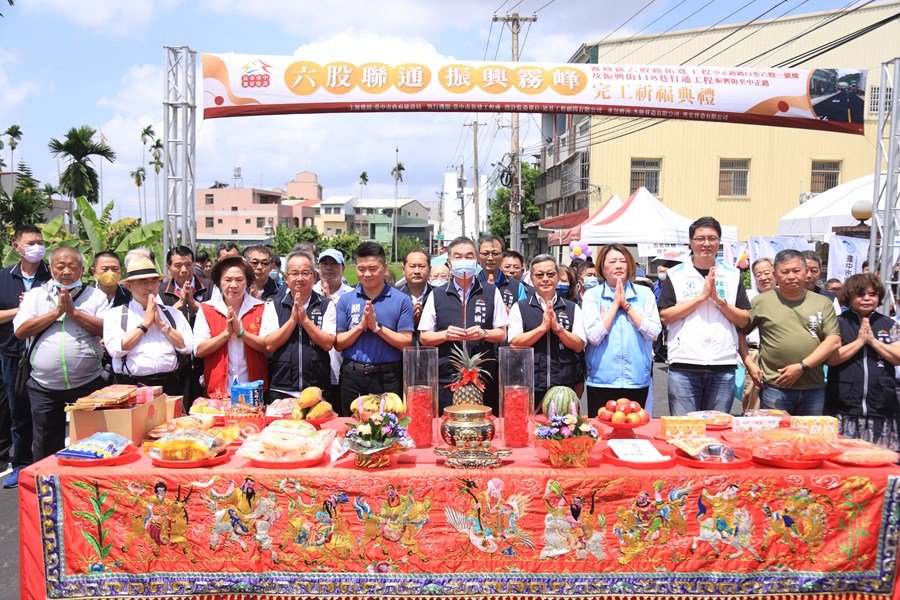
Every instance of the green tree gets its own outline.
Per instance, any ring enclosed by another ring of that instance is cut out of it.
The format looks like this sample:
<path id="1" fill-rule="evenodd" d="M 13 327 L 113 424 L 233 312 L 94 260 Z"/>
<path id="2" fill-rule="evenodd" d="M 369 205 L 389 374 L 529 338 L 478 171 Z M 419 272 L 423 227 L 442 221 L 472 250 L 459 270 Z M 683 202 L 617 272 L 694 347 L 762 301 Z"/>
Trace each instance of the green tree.
<path id="1" fill-rule="evenodd" d="M 143 166 L 129 173 L 138 189 L 138 195 L 140 214 L 142 221 L 147 221 L 146 209 L 146 202 L 141 203 L 141 188 L 142 188 L 146 178 L 146 172 Z"/>
<path id="2" fill-rule="evenodd" d="M 143 146 L 142 161 L 142 165 L 145 177 L 146 179 L 146 153 L 147 143 L 154 139 L 155 133 L 152 124 L 150 124 L 143 128 L 140 135 L 140 139 Z M 145 210 L 147 214 L 144 217 L 145 222 L 150 212 L 146 199 L 146 187 L 143 188 L 143 199 Z M 141 188 L 143 186 L 138 186 L 140 196 Z"/>
<path id="3" fill-rule="evenodd" d="M 11 160 L 10 165 L 15 165 L 14 156 L 14 152 L 22 136 L 22 132 L 19 125 L 13 124 L 8 127 L 4 133 L 4 135 L 8 136 L 8 145 L 10 149 Z"/>
<path id="4" fill-rule="evenodd" d="M 276 226 L 272 244 L 273 251 L 280 256 L 285 256 L 291 251 L 297 240 L 297 229 L 286 226 L 282 224 Z"/>
<path id="5" fill-rule="evenodd" d="M 0 244 L 11 250 L 12 235 L 16 228 L 22 225 L 43 223 L 45 214 L 51 207 L 52 202 L 47 194 L 34 178 L 31 169 L 24 161 L 20 161 L 16 178 L 16 185 L 10 196 L 0 189 Z"/>
<path id="6" fill-rule="evenodd" d="M 410 251 L 416 248 L 428 246 L 418 238 L 411 238 L 408 236 L 399 236 L 397 240 L 397 256 L 399 261 Z"/>
<path id="7" fill-rule="evenodd" d="M 72 128 L 68 131 L 64 140 L 51 139 L 49 146 L 51 154 L 56 157 L 61 157 L 68 162 L 60 178 L 59 187 L 61 191 L 71 197 L 84 196 L 92 205 L 99 202 L 99 178 L 91 160 L 92 155 L 107 160 L 111 163 L 115 161 L 116 155 L 112 148 L 104 142 L 96 142 L 92 139 L 96 133 L 95 129 L 89 126 L 83 126 L 79 128 Z"/>
<path id="8" fill-rule="evenodd" d="M 159 192 L 159 175 L 164 166 L 164 163 L 161 159 L 163 148 L 163 143 L 160 138 L 156 138 L 151 145 L 149 151 L 153 159 L 149 164 L 154 168 L 155 176 L 155 204 L 157 212 L 157 218 L 161 218 L 162 213 Z"/>
<path id="9" fill-rule="evenodd" d="M 363 171 L 360 175 L 359 179 L 360 189 L 360 193 L 359 198 L 362 199 L 362 192 L 363 186 L 367 185 L 369 180 L 367 172 Z"/>
<path id="10" fill-rule="evenodd" d="M 501 188 L 496 191 L 495 197 L 490 203 L 490 214 L 487 221 L 488 227 L 491 233 L 502 237 L 508 237 L 510 233 L 510 190 L 505 188 Z M 540 220 L 540 209 L 534 203 L 534 193 L 535 183 L 540 170 L 523 162 L 522 167 L 522 186 L 523 196 L 520 222 L 522 225 Z"/>
<path id="11" fill-rule="evenodd" d="M 320 244 L 320 248 L 334 248 L 341 251 L 348 262 L 355 254 L 357 248 L 361 241 L 360 235 L 348 233 L 333 236 Z"/>

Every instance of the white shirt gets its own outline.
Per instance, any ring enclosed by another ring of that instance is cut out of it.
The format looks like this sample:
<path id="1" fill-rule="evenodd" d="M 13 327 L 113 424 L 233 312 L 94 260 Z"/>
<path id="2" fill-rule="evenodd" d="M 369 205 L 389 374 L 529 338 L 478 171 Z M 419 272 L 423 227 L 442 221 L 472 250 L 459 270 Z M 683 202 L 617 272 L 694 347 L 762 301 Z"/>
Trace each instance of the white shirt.
<path id="1" fill-rule="evenodd" d="M 31 378 L 44 387 L 52 390 L 73 389 L 89 383 L 99 375 L 102 356 L 99 337 L 90 333 L 74 320 L 63 314 L 41 335 L 37 346 L 31 356 L 32 370 Z M 26 292 L 13 322 L 14 331 L 19 329 L 24 322 L 56 310 L 59 300 L 59 290 L 50 281 Z M 71 297 L 79 296 L 74 302 L 76 309 L 92 317 L 101 317 L 107 308 L 108 302 L 105 294 L 92 286 L 69 291 Z"/>
<path id="2" fill-rule="evenodd" d="M 151 326 L 130 351 L 123 351 L 122 346 L 122 339 L 125 333 L 138 327 L 144 320 L 145 310 L 137 301 L 131 300 L 127 306 L 126 328 L 121 328 L 122 306 L 111 309 L 104 314 L 103 338 L 107 351 L 113 359 L 113 368 L 116 373 L 123 373 L 122 358 L 125 358 L 125 374 L 136 377 L 173 372 L 177 367 L 177 354 L 191 354 L 193 350 L 193 336 L 190 326 L 181 312 L 164 305 L 158 299 L 157 310 L 164 310 L 173 317 L 177 330 L 183 337 L 185 346 L 176 350 L 157 325 Z M 161 314 L 162 323 L 169 324 L 169 319 Z"/>
<path id="3" fill-rule="evenodd" d="M 340 371 L 342 360 L 342 356 L 340 352 L 334 348 L 329 351 L 331 370 L 331 382 L 335 385 L 339 383 Z M 341 287 L 336 291 L 331 294 L 332 307 L 334 307 L 341 296 L 349 292 L 352 292 L 355 288 L 342 281 Z M 313 284 L 313 290 L 322 296 L 321 280 Z"/>
<path id="4" fill-rule="evenodd" d="M 516 337 L 524 332 L 521 314 L 518 303 L 514 304 L 509 313 L 508 340 L 511 341 Z M 582 310 L 577 304 L 574 305 L 573 322 L 571 333 L 577 336 L 583 341 L 587 342 Z M 545 312 L 547 306 L 545 300 L 538 294 L 535 295 L 541 308 Z M 555 305 L 557 298 L 555 293 L 551 303 Z"/>
<path id="5" fill-rule="evenodd" d="M 230 336 L 227 343 L 228 371 L 226 381 L 226 394 L 230 394 L 232 383 L 235 379 L 239 382 L 249 382 L 249 370 L 245 359 L 244 340 L 235 336 Z M 199 309 L 197 313 L 193 330 L 194 353 L 202 342 L 211 338 L 211 331 L 203 310 Z M 241 318 L 255 306 L 263 304 L 261 300 L 252 297 L 245 293 L 237 317 Z M 203 303 L 211 306 L 226 318 L 229 310 L 220 294 L 218 299 Z"/>
<path id="6" fill-rule="evenodd" d="M 439 288 L 435 288 L 426 301 L 422 309 L 418 330 L 421 331 L 435 331 L 436 323 L 436 317 L 434 305 L 434 297 Z M 504 327 L 509 324 L 509 313 L 498 289 L 494 288 L 493 310 L 494 314 L 493 323 L 489 329 Z M 461 288 L 455 279 L 451 279 L 451 283 L 446 284 L 456 286 L 457 292 L 461 294 Z M 471 293 L 471 285 L 469 289 L 467 296 Z"/>

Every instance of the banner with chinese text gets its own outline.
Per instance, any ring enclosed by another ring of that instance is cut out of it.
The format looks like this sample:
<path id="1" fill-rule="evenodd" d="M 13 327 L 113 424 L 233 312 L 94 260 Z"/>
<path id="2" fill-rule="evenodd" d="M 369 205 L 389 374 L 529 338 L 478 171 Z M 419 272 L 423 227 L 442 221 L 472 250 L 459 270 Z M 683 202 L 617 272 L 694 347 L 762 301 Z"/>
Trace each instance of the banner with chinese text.
<path id="1" fill-rule="evenodd" d="M 580 113 L 624 117 L 674 119 L 768 125 L 862 134 L 866 70 L 741 68 L 733 67 L 524 63 L 460 61 L 437 64 L 416 63 L 346 62 L 317 63 L 297 57 L 224 54 L 203 54 L 204 118 L 328 112 L 394 112 L 415 111 Z"/>

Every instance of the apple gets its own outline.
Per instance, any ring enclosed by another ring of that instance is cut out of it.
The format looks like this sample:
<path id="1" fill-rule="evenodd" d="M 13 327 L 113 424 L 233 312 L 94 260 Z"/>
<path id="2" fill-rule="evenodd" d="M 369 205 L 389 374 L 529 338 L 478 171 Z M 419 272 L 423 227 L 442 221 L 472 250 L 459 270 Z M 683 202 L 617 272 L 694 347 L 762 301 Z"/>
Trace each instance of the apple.
<path id="1" fill-rule="evenodd" d="M 649 422 L 651 418 L 649 413 L 646 410 L 642 409 L 635 414 L 638 414 L 640 418 L 640 423 L 645 423 Z"/>
<path id="2" fill-rule="evenodd" d="M 634 401 L 630 401 L 629 404 L 629 412 L 631 413 L 635 413 L 643 409 L 641 406 L 638 402 Z"/>
<path id="3" fill-rule="evenodd" d="M 616 401 L 614 400 L 608 400 L 605 406 L 605 409 L 611 413 L 615 412 L 616 410 Z"/>
<path id="4" fill-rule="evenodd" d="M 641 423 L 641 419 L 640 415 L 636 412 L 631 412 L 633 413 L 629 413 L 626 417 L 626 421 L 629 423 Z"/>
<path id="5" fill-rule="evenodd" d="M 626 423 L 627 417 L 625 413 L 621 411 L 617 411 L 612 414 L 611 421 L 613 423 Z"/>
<path id="6" fill-rule="evenodd" d="M 605 422 L 610 422 L 614 411 L 608 411 L 605 407 L 601 407 L 598 413 L 598 420 Z"/>
<path id="7" fill-rule="evenodd" d="M 626 415 L 630 412 L 629 409 L 629 405 L 630 401 L 623 398 L 621 398 L 616 401 L 616 410 L 625 413 Z"/>

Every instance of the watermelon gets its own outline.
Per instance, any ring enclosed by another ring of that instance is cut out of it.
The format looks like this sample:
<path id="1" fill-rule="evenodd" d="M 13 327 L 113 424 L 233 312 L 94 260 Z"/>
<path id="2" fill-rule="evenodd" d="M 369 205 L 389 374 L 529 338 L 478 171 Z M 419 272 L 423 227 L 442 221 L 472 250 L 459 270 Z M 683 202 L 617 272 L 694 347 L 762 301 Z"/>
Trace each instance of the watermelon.
<path id="1" fill-rule="evenodd" d="M 571 403 L 574 402 L 577 408 L 579 399 L 574 390 L 566 386 L 557 386 L 548 390 L 543 399 L 541 408 L 543 414 L 549 416 L 551 406 L 553 406 L 556 414 L 561 415 L 569 414 Z"/>

